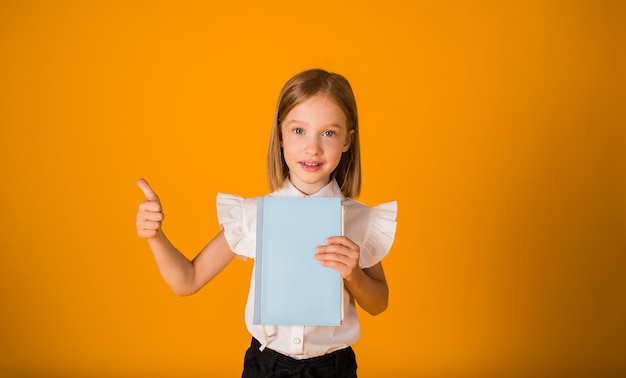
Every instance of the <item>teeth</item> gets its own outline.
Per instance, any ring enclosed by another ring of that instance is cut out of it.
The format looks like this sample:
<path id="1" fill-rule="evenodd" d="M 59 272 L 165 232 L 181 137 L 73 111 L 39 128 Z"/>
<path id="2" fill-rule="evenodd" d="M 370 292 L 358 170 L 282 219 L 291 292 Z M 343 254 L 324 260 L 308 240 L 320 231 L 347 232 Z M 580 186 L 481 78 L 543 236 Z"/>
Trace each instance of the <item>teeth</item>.
<path id="1" fill-rule="evenodd" d="M 304 162 L 303 164 L 306 166 L 317 166 L 320 164 L 313 164 Z"/>

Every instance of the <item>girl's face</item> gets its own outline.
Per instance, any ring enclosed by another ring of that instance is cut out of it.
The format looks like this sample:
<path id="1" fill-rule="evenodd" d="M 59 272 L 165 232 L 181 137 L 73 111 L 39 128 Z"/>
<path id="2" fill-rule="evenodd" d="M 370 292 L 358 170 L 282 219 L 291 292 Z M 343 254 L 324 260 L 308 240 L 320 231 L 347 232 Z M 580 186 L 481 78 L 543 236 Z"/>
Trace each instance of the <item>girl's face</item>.
<path id="1" fill-rule="evenodd" d="M 354 131 L 348 129 L 346 116 L 340 107 L 326 96 L 317 94 L 311 97 L 294 107 L 284 118 L 281 124 L 283 155 L 289 169 L 290 179 L 293 185 L 305 194 L 309 195 L 317 192 L 329 183 L 331 173 L 335 170 L 340 161 L 342 154 L 349 149 Z"/>

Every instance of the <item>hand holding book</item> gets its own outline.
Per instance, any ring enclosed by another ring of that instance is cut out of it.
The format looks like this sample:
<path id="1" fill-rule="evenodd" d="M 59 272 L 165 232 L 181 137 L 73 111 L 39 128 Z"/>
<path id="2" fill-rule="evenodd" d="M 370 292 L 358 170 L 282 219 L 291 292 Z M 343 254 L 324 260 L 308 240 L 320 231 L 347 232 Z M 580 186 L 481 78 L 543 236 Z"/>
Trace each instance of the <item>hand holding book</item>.
<path id="1" fill-rule="evenodd" d="M 316 247 L 316 251 L 315 258 L 324 266 L 333 268 L 338 270 L 344 280 L 350 281 L 360 270 L 359 264 L 360 252 L 359 246 L 351 240 L 345 236 L 333 236 L 326 239 L 326 245 Z"/>

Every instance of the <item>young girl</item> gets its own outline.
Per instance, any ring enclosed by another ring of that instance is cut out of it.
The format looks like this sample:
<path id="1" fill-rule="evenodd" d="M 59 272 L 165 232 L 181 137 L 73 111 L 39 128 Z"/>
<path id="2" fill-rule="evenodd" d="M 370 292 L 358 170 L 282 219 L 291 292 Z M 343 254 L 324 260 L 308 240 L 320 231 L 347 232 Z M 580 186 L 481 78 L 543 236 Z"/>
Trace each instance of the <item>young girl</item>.
<path id="1" fill-rule="evenodd" d="M 359 194 L 361 181 L 358 116 L 354 94 L 348 81 L 340 75 L 316 69 L 300 73 L 287 82 L 280 93 L 269 144 L 267 165 L 271 196 L 299 197 L 316 196 L 341 198 L 346 211 L 344 236 L 329 235 L 325 244 L 311 252 L 321 265 L 337 269 L 344 280 L 344 316 L 341 326 L 274 326 L 253 324 L 254 296 L 255 286 L 252 278 L 245 313 L 246 324 L 253 341 L 245 354 L 243 377 L 295 376 L 328 377 L 356 377 L 357 364 L 351 345 L 359 339 L 360 329 L 355 303 L 373 316 L 387 309 L 388 289 L 381 261 L 392 245 L 396 227 L 396 202 L 390 202 L 373 208 L 351 199 Z M 139 207 L 136 224 L 138 235 L 147 240 L 162 276 L 177 295 L 192 295 L 210 281 L 237 256 L 255 258 L 256 199 L 223 194 L 217 195 L 217 212 L 221 230 L 191 262 L 173 246 L 162 230 L 163 213 L 159 198 L 144 179 L 137 183 L 147 198 Z"/>

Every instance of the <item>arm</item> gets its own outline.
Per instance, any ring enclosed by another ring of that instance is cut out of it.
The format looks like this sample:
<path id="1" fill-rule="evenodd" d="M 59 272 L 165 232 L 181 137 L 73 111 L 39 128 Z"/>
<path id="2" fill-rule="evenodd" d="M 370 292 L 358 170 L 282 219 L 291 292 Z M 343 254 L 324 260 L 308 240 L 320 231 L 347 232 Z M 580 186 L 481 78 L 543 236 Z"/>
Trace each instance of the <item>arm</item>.
<path id="1" fill-rule="evenodd" d="M 358 245 L 345 236 L 332 237 L 327 239 L 327 245 L 317 247 L 316 258 L 325 266 L 332 267 L 338 270 L 344 279 L 344 283 L 352 295 L 362 308 L 372 315 L 376 315 L 382 312 L 387 308 L 389 292 L 382 265 L 380 262 L 369 268 L 362 269 L 358 266 L 360 254 L 360 249 Z"/>
<path id="2" fill-rule="evenodd" d="M 141 179 L 137 183 L 146 196 L 146 200 L 140 204 L 137 216 L 137 234 L 148 242 L 160 272 L 166 282 L 175 293 L 182 296 L 195 293 L 224 269 L 236 256 L 227 243 L 222 231 L 203 248 L 199 254 L 191 261 L 180 252 L 168 239 L 163 232 L 162 223 L 164 218 L 159 198 L 145 180 Z"/>

